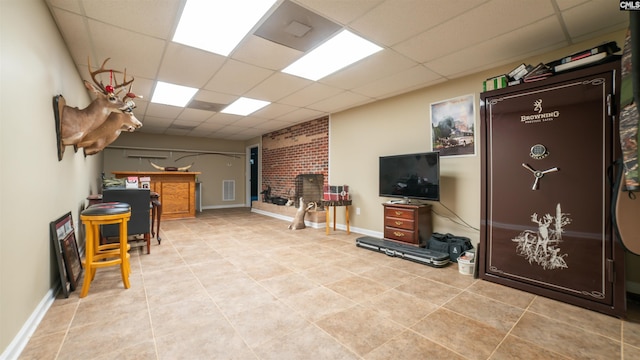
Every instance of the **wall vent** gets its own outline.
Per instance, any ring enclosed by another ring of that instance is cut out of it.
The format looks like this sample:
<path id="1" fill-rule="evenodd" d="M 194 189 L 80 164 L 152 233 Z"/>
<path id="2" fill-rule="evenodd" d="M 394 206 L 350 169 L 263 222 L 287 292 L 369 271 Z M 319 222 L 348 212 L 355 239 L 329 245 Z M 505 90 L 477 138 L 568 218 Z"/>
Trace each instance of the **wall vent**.
<path id="1" fill-rule="evenodd" d="M 223 195 L 223 201 L 235 201 L 235 180 L 223 180 L 223 191 L 222 189 Z"/>

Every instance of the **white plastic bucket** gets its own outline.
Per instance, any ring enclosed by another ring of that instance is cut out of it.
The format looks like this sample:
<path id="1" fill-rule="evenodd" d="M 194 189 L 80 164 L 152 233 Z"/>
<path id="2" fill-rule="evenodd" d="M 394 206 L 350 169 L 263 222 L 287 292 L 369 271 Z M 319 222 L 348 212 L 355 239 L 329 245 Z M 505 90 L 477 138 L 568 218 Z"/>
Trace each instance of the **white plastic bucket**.
<path id="1" fill-rule="evenodd" d="M 474 273 L 474 258 L 475 254 L 472 252 L 465 252 L 457 259 L 459 270 L 460 273 L 466 275 L 473 275 Z"/>

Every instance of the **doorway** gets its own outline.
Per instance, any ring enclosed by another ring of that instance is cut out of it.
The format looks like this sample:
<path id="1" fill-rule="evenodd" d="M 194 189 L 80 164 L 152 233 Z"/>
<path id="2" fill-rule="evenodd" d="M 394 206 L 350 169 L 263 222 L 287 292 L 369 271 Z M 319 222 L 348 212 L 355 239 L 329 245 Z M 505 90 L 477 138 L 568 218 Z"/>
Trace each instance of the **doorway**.
<path id="1" fill-rule="evenodd" d="M 246 195 L 247 202 L 246 206 L 251 207 L 252 201 L 257 201 L 259 196 L 258 188 L 259 180 L 258 174 L 259 160 L 259 145 L 252 145 L 247 147 L 247 154 L 246 158 L 248 159 L 247 164 L 247 182 L 246 186 L 247 190 L 247 197 Z"/>

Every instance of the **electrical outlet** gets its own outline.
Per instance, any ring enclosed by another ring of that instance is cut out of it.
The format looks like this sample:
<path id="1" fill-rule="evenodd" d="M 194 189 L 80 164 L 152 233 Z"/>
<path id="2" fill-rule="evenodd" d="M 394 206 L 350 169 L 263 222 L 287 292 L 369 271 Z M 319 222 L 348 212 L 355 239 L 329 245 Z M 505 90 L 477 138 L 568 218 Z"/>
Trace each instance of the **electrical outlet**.
<path id="1" fill-rule="evenodd" d="M 360 208 L 358 208 L 360 207 L 356 208 L 356 215 L 360 215 L 361 211 L 360 213 Z"/>

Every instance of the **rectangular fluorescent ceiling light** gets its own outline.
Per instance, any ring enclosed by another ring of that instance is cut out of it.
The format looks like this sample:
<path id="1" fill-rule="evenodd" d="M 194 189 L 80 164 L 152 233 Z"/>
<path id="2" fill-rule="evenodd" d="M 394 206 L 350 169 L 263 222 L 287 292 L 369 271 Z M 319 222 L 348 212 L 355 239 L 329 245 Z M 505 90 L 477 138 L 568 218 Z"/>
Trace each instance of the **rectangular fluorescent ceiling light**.
<path id="1" fill-rule="evenodd" d="M 214 0 L 187 0 L 172 41 L 225 56 L 228 55 L 273 5 L 277 0 L 232 0 L 228 1 Z"/>
<path id="2" fill-rule="evenodd" d="M 199 89 L 158 81 L 151 99 L 151 103 L 157 103 L 181 107 L 186 107 L 186 106 Z"/>
<path id="3" fill-rule="evenodd" d="M 287 67 L 282 72 L 315 81 L 373 54 L 381 50 L 381 47 L 352 33 L 348 30 L 344 30 L 335 36 L 310 52 Z"/>
<path id="4" fill-rule="evenodd" d="M 270 104 L 270 102 L 261 100 L 253 99 L 249 98 L 241 97 L 221 111 L 222 113 L 233 114 L 237 115 L 246 116 Z"/>

